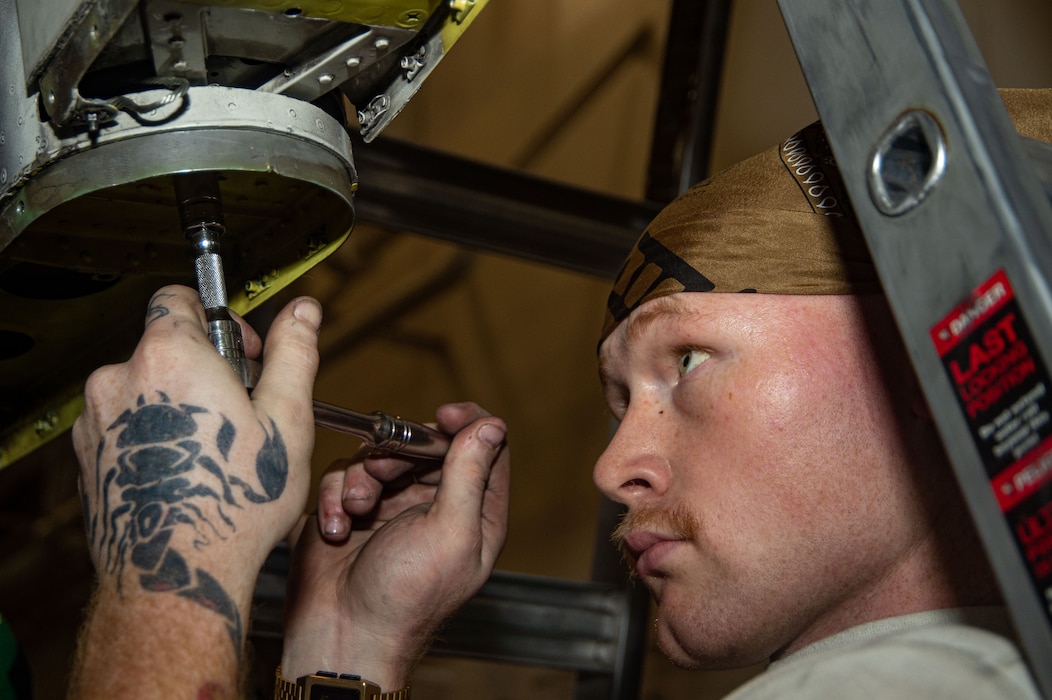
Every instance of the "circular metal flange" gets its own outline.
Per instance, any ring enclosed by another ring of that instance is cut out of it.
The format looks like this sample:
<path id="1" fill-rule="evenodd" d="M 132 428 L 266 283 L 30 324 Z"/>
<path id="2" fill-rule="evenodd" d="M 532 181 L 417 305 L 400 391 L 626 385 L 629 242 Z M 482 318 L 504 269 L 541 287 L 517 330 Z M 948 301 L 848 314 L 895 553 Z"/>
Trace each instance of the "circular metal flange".
<path id="1" fill-rule="evenodd" d="M 337 218 L 353 218 L 353 195 L 356 179 L 349 137 L 341 124 L 320 109 L 289 97 L 235 88 L 212 86 L 189 89 L 187 103 L 168 105 L 169 114 L 147 114 L 150 122 L 142 123 L 122 113 L 114 125 L 101 130 L 94 139 L 85 132 L 62 138 L 47 128 L 40 129 L 41 144 L 31 170 L 19 187 L 9 192 L 0 211 L 0 249 L 8 244 L 44 214 L 87 195 L 105 198 L 112 189 L 144 182 L 166 175 L 204 170 L 272 175 L 332 193 L 342 203 L 346 213 L 329 212 Z M 99 224 L 90 214 L 73 217 L 73 226 Z M 167 224 L 169 212 L 157 212 L 159 227 Z M 115 220 L 110 209 L 101 223 L 109 227 Z M 144 103 L 157 98 L 156 90 L 141 95 Z M 157 204 L 174 208 L 174 200 Z M 273 201 L 271 197 L 262 197 L 261 202 Z"/>

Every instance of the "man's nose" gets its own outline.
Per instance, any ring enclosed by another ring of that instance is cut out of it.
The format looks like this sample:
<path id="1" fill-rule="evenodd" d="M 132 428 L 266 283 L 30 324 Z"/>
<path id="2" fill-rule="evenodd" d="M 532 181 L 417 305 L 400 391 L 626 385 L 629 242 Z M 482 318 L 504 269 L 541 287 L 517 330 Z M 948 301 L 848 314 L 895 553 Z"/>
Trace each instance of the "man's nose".
<path id="1" fill-rule="evenodd" d="M 631 506 L 650 498 L 663 496 L 667 491 L 671 480 L 671 469 L 668 459 L 664 457 L 667 439 L 656 424 L 639 413 L 629 411 L 619 424 L 609 444 L 598 460 L 593 471 L 593 480 L 601 492 L 613 501 Z"/>

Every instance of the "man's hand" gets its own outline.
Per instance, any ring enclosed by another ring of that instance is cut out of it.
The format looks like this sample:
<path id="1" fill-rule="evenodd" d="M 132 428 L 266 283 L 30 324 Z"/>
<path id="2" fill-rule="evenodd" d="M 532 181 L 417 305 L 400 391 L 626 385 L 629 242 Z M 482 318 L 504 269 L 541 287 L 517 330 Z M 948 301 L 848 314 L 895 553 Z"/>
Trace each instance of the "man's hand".
<path id="1" fill-rule="evenodd" d="M 177 673 L 214 668 L 219 689 L 235 678 L 245 632 L 245 621 L 259 567 L 271 548 L 293 528 L 307 501 L 314 436 L 311 395 L 318 363 L 317 332 L 322 312 L 316 301 L 304 298 L 291 302 L 275 319 L 268 337 L 263 372 L 251 398 L 235 372 L 209 341 L 205 316 L 196 291 L 174 286 L 161 289 L 150 302 L 145 331 L 136 351 L 127 362 L 98 369 L 86 382 L 84 414 L 74 424 L 73 440 L 81 466 L 80 485 L 89 544 L 99 583 L 95 612 L 82 639 L 80 678 L 85 689 L 99 682 L 98 669 L 123 662 L 114 646 L 153 661 L 168 679 L 173 675 L 170 653 L 187 664 Z M 257 358 L 263 345 L 258 335 L 242 322 L 247 356 Z M 179 633 L 183 626 L 192 626 L 198 649 L 191 651 Z"/>
<path id="2" fill-rule="evenodd" d="M 510 466 L 505 424 L 473 404 L 451 404 L 438 409 L 438 428 L 455 436 L 443 465 L 411 462 L 401 458 L 369 456 L 362 461 L 337 463 L 320 484 L 318 516 L 305 523 L 298 537 L 287 596 L 282 673 L 288 680 L 322 669 L 362 675 L 389 691 L 403 687 L 438 627 L 480 589 L 491 572 L 506 536 Z"/>

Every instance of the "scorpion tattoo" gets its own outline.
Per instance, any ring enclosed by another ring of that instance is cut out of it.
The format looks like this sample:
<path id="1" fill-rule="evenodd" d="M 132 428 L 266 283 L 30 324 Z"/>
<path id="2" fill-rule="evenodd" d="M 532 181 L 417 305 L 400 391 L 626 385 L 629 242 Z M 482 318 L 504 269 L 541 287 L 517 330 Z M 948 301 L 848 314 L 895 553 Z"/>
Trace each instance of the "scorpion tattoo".
<path id="1" fill-rule="evenodd" d="M 100 461 L 111 438 L 117 450 L 113 463 L 96 470 L 95 497 L 100 509 L 90 512 L 85 498 L 85 513 L 92 513 L 87 526 L 90 542 L 99 555 L 99 566 L 118 574 L 119 586 L 123 586 L 125 568 L 132 566 L 143 589 L 155 592 L 173 592 L 221 615 L 236 649 L 240 650 L 243 627 L 236 604 L 213 576 L 201 568 L 191 569 L 185 557 L 171 543 L 173 532 L 191 531 L 190 543 L 199 550 L 218 540 L 223 540 L 238 529 L 229 513 L 252 504 L 269 503 L 282 495 L 288 474 L 288 459 L 282 436 L 273 421 L 256 456 L 256 487 L 223 470 L 238 434 L 234 424 L 223 415 L 220 429 L 209 444 L 199 432 L 197 416 L 210 413 L 206 408 L 184 404 L 173 405 L 166 394 L 158 391 L 159 402 L 149 402 L 140 394 L 135 409 L 127 409 L 107 429 L 98 446 L 97 457 Z"/>

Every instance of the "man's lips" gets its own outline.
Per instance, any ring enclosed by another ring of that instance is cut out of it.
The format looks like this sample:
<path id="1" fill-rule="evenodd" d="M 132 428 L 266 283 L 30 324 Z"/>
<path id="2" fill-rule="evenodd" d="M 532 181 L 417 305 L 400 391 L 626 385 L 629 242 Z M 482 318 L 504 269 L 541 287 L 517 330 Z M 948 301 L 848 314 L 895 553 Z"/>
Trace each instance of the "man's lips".
<path id="1" fill-rule="evenodd" d="M 635 568 L 638 575 L 642 577 L 655 575 L 660 568 L 661 564 L 676 547 L 685 541 L 681 536 L 663 534 L 651 531 L 634 531 L 627 534 L 623 540 L 623 547 L 635 561 Z"/>

